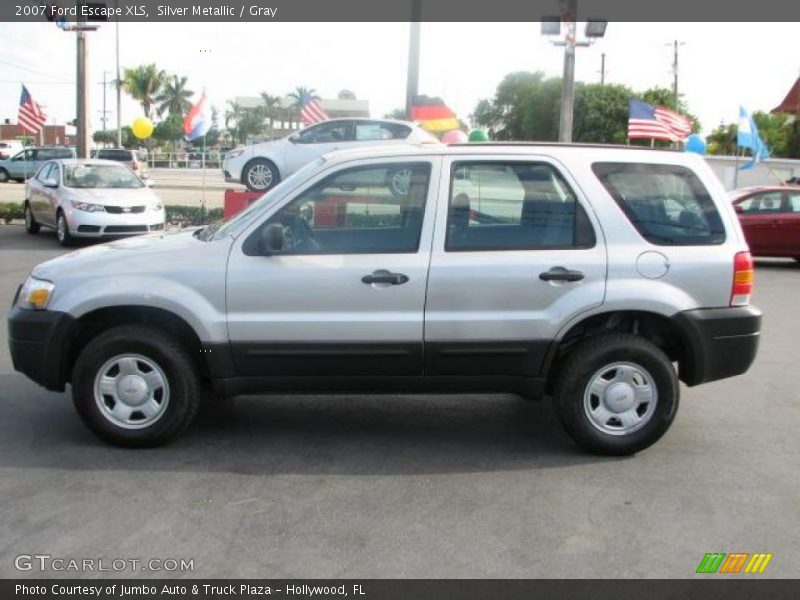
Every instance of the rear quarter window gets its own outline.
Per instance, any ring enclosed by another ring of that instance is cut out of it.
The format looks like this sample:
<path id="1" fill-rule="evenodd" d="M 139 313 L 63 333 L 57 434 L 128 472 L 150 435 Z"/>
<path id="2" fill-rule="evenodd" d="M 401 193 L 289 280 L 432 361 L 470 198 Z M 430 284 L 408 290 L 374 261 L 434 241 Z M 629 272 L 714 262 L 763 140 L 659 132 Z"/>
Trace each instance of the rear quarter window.
<path id="1" fill-rule="evenodd" d="M 132 152 L 127 150 L 99 150 L 98 153 L 97 158 L 102 159 L 118 161 L 123 162 L 132 161 L 133 159 Z"/>
<path id="2" fill-rule="evenodd" d="M 676 165 L 664 165 L 641 163 L 615 163 L 604 162 L 592 164 L 592 170 L 634 227 L 649 242 L 656 245 L 673 246 L 722 244 L 725 240 L 725 230 L 720 216 L 710 195 L 700 180 L 691 169 Z"/>

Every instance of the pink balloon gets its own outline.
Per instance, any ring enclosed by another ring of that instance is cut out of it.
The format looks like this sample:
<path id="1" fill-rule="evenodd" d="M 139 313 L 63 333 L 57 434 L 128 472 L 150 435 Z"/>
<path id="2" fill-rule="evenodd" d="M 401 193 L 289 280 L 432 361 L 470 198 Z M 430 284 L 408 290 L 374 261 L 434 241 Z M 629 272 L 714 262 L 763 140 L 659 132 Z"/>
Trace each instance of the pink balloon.
<path id="1" fill-rule="evenodd" d="M 452 130 L 444 133 L 441 140 L 445 144 L 453 144 L 468 143 L 468 137 L 466 133 L 460 130 Z"/>

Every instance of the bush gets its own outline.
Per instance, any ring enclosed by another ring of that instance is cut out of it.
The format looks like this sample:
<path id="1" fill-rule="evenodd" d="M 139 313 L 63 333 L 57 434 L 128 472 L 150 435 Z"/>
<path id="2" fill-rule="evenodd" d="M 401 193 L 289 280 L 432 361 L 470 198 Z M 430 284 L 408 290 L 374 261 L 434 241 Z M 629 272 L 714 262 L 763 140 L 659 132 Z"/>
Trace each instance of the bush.
<path id="1" fill-rule="evenodd" d="M 0 220 L 6 223 L 10 223 L 12 220 L 24 218 L 23 204 L 15 202 L 6 202 L 4 203 L 0 203 Z"/>
<path id="2" fill-rule="evenodd" d="M 221 208 L 207 209 L 205 210 L 201 207 L 176 205 L 165 205 L 167 223 L 174 225 L 187 226 L 192 226 L 205 225 L 219 220 L 223 218 L 223 211 Z"/>

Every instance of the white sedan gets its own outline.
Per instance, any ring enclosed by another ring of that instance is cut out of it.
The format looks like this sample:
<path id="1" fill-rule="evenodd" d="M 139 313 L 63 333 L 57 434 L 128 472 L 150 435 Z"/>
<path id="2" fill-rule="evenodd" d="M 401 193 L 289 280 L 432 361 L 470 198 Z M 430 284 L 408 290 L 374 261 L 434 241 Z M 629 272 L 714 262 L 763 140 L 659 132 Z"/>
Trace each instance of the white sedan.
<path id="1" fill-rule="evenodd" d="M 70 246 L 76 238 L 92 238 L 115 237 L 163 231 L 165 224 L 165 211 L 159 198 L 149 189 L 151 182 L 146 183 L 126 166 L 117 162 L 106 160 L 71 159 L 49 161 L 43 164 L 34 177 L 27 181 L 24 211 L 26 230 L 32 234 L 37 234 L 41 225 L 55 229 L 58 240 L 63 246 Z"/>
<path id="2" fill-rule="evenodd" d="M 439 144 L 438 140 L 415 123 L 402 121 L 360 118 L 327 120 L 305 128 L 282 139 L 256 144 L 235 149 L 226 154 L 223 164 L 223 174 L 226 181 L 244 184 L 250 191 L 264 192 L 305 165 L 330 152 L 379 145 L 426 144 Z M 388 174 L 394 181 L 388 182 L 392 191 L 402 195 L 407 191 L 404 186 L 410 173 L 406 170 Z"/>

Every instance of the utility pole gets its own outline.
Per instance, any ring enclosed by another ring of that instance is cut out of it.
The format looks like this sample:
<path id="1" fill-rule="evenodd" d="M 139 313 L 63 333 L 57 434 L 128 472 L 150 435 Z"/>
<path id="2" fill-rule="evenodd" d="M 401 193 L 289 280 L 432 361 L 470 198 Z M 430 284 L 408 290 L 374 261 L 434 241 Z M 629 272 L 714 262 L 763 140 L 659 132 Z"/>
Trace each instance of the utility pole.
<path id="1" fill-rule="evenodd" d="M 107 87 L 108 83 L 107 78 L 108 71 L 103 71 L 103 80 L 101 85 L 103 86 L 103 107 L 101 113 L 101 117 L 102 127 L 104 135 L 107 130 L 107 116 L 109 111 L 107 110 L 106 105 Z M 107 145 L 104 137 L 103 146 Z"/>
<path id="2" fill-rule="evenodd" d="M 122 148 L 121 129 L 121 85 L 119 47 L 119 16 L 117 16 L 115 23 L 115 33 L 116 37 L 115 42 L 116 66 L 116 147 Z M 118 0 L 115 0 L 115 7 L 118 7 Z"/>
<path id="3" fill-rule="evenodd" d="M 421 0 L 412 0 L 411 9 L 409 44 L 407 75 L 406 104 L 405 102 L 406 119 L 411 119 L 411 113 L 414 97 L 418 95 L 419 77 L 420 46 L 421 16 Z"/>
<path id="4" fill-rule="evenodd" d="M 87 55 L 86 33 L 81 27 L 85 20 L 81 15 L 85 0 L 77 0 L 78 17 L 76 34 L 77 62 L 77 95 L 76 99 L 77 115 L 77 158 L 89 158 L 89 151 L 88 137 L 89 131 L 89 111 Z"/>
<path id="5" fill-rule="evenodd" d="M 674 77 L 673 85 L 674 107 L 675 112 L 679 112 L 679 102 L 678 79 L 678 58 L 679 54 L 678 47 L 686 43 L 674 40 L 673 46 L 674 50 L 674 55 L 672 68 Z"/>
<path id="6" fill-rule="evenodd" d="M 574 95 L 574 82 L 576 35 L 576 22 L 577 0 L 560 0 L 561 18 L 562 22 L 566 28 L 564 51 L 564 61 L 562 81 L 562 90 L 559 133 L 559 142 L 570 143 L 572 140 Z"/>
<path id="7" fill-rule="evenodd" d="M 601 78 L 600 82 L 601 86 L 605 84 L 605 53 L 602 53 L 601 56 L 601 71 L 600 69 Z"/>

